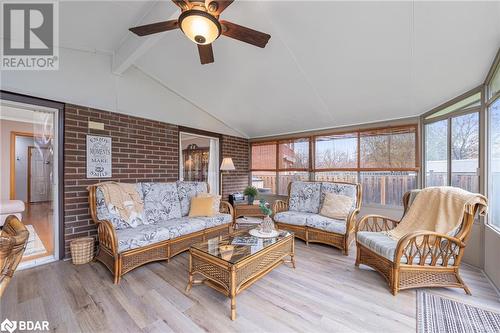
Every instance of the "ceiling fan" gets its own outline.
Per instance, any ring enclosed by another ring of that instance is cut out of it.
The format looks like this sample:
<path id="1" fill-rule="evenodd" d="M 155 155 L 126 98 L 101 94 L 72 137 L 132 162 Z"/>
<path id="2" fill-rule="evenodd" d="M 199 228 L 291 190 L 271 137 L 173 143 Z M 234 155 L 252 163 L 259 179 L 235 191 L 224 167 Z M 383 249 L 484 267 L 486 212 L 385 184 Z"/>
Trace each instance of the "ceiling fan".
<path id="1" fill-rule="evenodd" d="M 183 33 L 191 40 L 198 45 L 201 64 L 206 64 L 214 62 L 212 44 L 221 34 L 259 47 L 264 48 L 271 37 L 269 34 L 264 33 L 223 20 L 219 19 L 220 14 L 235 0 L 172 0 L 181 10 L 181 14 L 177 20 L 171 20 L 130 28 L 129 30 L 139 36 L 144 36 L 180 28 Z"/>

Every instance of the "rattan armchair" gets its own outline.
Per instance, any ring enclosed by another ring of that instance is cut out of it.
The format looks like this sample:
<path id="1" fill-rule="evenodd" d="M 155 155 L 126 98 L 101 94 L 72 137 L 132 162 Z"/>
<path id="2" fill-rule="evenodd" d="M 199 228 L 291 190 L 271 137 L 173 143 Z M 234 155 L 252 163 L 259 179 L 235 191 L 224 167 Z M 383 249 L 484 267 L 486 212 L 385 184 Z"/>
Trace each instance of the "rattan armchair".
<path id="1" fill-rule="evenodd" d="M 392 294 L 396 295 L 400 290 L 424 287 L 448 287 L 463 288 L 468 295 L 470 291 L 460 276 L 459 270 L 467 240 L 470 234 L 475 214 L 479 208 L 476 204 L 469 212 L 464 214 L 461 226 L 453 236 L 429 231 L 419 231 L 406 235 L 398 241 L 394 253 L 394 258 L 390 260 L 359 242 L 358 233 L 362 231 L 378 232 L 387 231 L 396 227 L 400 221 L 377 215 L 368 215 L 363 217 L 356 226 L 356 243 L 357 247 L 356 266 L 362 264 L 372 267 L 382 275 L 387 281 Z M 410 192 L 403 195 L 404 215 L 409 208 Z"/>
<path id="2" fill-rule="evenodd" d="M 29 235 L 28 231 L 22 222 L 14 215 L 8 216 L 1 232 L 0 233 L 0 297 L 2 296 L 12 278 L 15 271 L 22 258 L 23 254 L 25 250 Z"/>

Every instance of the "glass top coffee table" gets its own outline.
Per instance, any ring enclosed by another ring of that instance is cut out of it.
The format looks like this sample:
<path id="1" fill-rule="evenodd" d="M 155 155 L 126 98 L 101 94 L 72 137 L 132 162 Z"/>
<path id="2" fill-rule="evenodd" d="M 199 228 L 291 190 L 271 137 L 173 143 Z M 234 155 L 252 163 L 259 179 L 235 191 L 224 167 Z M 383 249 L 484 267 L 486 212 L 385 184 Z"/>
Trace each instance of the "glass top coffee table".
<path id="1" fill-rule="evenodd" d="M 294 238 L 293 233 L 286 231 L 281 231 L 277 237 L 269 238 L 260 238 L 250 235 L 247 229 L 228 235 L 214 238 L 192 245 L 189 251 L 189 281 L 186 289 L 188 293 L 194 284 L 205 284 L 231 298 L 231 319 L 236 320 L 236 295 L 251 285 L 273 269 L 283 263 L 290 263 L 295 269 L 294 250 Z M 195 275 L 199 276 L 199 280 L 194 279 Z"/>

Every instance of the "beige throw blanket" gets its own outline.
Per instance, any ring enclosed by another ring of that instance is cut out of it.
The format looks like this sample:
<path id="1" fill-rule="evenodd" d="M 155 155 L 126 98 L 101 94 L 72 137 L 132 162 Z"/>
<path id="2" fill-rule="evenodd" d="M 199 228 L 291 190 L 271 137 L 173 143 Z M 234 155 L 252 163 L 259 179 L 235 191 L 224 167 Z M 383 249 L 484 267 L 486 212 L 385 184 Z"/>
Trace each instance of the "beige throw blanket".
<path id="1" fill-rule="evenodd" d="M 443 234 L 448 234 L 460 226 L 465 211 L 471 213 L 475 204 L 480 204 L 479 211 L 479 215 L 484 215 L 487 210 L 487 198 L 482 195 L 466 191 L 459 188 L 451 187 L 430 187 L 424 189 L 418 193 L 406 214 L 396 228 L 386 232 L 393 239 L 398 240 L 408 234 L 417 231 L 431 231 Z"/>
<path id="2" fill-rule="evenodd" d="M 124 183 L 120 183 L 111 181 L 97 184 L 95 185 L 100 187 L 103 193 L 105 202 L 107 206 L 112 205 L 116 208 L 121 218 L 128 222 L 132 213 L 139 213 L 143 211 L 143 202 L 141 199 L 139 194 L 136 189 L 136 184 Z"/>

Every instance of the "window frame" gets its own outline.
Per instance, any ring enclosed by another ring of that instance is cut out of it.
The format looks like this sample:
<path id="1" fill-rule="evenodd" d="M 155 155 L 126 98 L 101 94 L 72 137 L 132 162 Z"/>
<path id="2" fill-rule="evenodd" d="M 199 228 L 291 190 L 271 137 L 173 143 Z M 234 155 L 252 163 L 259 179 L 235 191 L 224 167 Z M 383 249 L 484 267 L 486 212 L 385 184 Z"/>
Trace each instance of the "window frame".
<path id="1" fill-rule="evenodd" d="M 281 172 L 309 172 L 309 181 L 314 181 L 316 173 L 327 172 L 357 172 L 358 184 L 361 179 L 361 173 L 366 172 L 412 172 L 416 173 L 418 187 L 421 170 L 421 156 L 419 126 L 418 122 L 413 123 L 400 124 L 388 126 L 367 128 L 361 129 L 320 131 L 322 132 L 309 135 L 301 135 L 288 137 L 284 139 L 270 138 L 267 140 L 257 140 L 250 143 L 250 162 L 253 158 L 252 153 L 252 147 L 255 145 L 268 145 L 272 144 L 276 145 L 276 169 L 261 169 L 253 168 L 251 163 L 249 178 L 251 184 L 253 172 L 265 171 L 275 173 L 276 181 L 275 193 L 272 194 L 280 197 L 279 193 L 283 191 L 279 187 L 279 176 Z M 362 133 L 381 131 L 386 131 L 390 134 L 405 129 L 411 129 L 415 136 L 415 152 L 414 167 L 392 167 L 382 168 L 360 167 L 361 163 L 361 157 L 360 150 Z M 316 168 L 316 139 L 320 137 L 335 136 L 340 136 L 342 135 L 351 135 L 356 138 L 357 144 L 357 154 L 356 161 L 357 167 L 353 168 Z M 306 138 L 309 143 L 309 168 L 280 168 L 279 161 L 280 156 L 279 147 L 280 143 L 285 143 L 297 140 L 305 140 Z M 393 207 L 388 205 L 383 205 L 371 204 L 367 206 L 386 207 Z"/>
<path id="2" fill-rule="evenodd" d="M 421 115 L 422 131 L 422 152 L 421 157 L 422 173 L 422 188 L 427 187 L 426 180 L 427 171 L 426 160 L 426 139 L 427 135 L 426 130 L 426 125 L 445 120 L 447 124 L 447 186 L 451 186 L 452 180 L 452 119 L 462 116 L 474 113 L 477 113 L 479 118 L 478 129 L 479 134 L 478 143 L 478 163 L 477 172 L 479 188 L 479 193 L 484 193 L 484 187 L 482 186 L 484 177 L 483 166 L 482 168 L 484 141 L 483 136 L 485 135 L 482 124 L 484 121 L 484 98 L 485 96 L 484 85 L 481 85 L 460 95 Z M 430 116 L 462 100 L 477 94 L 480 93 L 480 105 L 466 108 L 457 111 L 453 111 L 437 117 L 426 119 Z"/>

